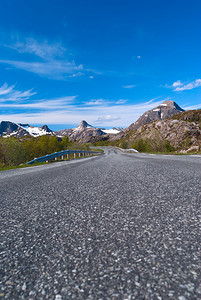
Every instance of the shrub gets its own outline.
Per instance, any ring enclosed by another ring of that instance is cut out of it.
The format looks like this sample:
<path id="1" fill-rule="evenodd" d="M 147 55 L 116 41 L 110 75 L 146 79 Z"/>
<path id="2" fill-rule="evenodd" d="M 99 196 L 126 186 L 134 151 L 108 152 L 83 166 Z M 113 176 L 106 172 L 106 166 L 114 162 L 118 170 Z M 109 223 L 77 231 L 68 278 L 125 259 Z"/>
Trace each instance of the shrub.
<path id="1" fill-rule="evenodd" d="M 149 139 L 147 138 L 145 139 L 139 139 L 135 141 L 134 142 L 132 146 L 132 147 L 140 152 L 162 152 L 169 153 L 175 151 L 174 147 L 172 146 L 168 140 L 153 139 Z"/>

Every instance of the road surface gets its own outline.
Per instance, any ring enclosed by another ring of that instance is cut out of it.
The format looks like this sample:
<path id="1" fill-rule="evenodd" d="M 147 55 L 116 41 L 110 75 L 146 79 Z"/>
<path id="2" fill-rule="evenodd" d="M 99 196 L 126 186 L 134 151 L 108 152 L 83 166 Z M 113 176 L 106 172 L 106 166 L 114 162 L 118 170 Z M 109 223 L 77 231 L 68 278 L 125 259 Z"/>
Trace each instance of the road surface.
<path id="1" fill-rule="evenodd" d="M 186 300 L 201 299 L 201 156 L 171 156 L 140 154 L 124 154 L 114 149 L 107 149 L 105 154 L 97 157 L 69 162 L 63 162 L 16 170 L 0 172 L 1 209 L 0 213 L 1 253 L 1 286 L 0 298 L 5 299 L 46 299 L 50 300 L 77 299 L 173 299 Z"/>

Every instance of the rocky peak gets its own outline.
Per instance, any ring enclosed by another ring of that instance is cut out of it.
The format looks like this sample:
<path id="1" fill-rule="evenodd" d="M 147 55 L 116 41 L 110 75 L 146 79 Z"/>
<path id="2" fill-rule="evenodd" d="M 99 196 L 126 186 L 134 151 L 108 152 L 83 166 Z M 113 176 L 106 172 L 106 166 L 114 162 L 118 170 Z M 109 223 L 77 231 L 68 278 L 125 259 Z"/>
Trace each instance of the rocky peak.
<path id="1" fill-rule="evenodd" d="M 46 125 L 42 125 L 44 126 L 40 127 L 41 129 L 47 132 L 52 132 L 52 130 Z"/>
<path id="2" fill-rule="evenodd" d="M 157 107 L 154 109 L 158 108 L 163 109 L 175 109 L 181 112 L 185 110 L 183 109 L 175 102 L 171 100 L 167 100 L 165 101 Z"/>
<path id="3" fill-rule="evenodd" d="M 56 135 L 67 136 L 69 137 L 69 139 L 77 142 L 81 144 L 83 143 L 99 141 L 104 139 L 106 134 L 100 129 L 94 127 L 89 124 L 84 120 L 82 120 L 78 126 L 76 128 L 72 129 L 68 129 L 57 131 L 55 133 Z"/>
<path id="4" fill-rule="evenodd" d="M 4 121 L 0 122 L 0 134 L 7 133 L 11 133 L 17 130 L 19 126 L 16 124 L 12 122 L 8 121 Z"/>
<path id="5" fill-rule="evenodd" d="M 169 100 L 167 100 L 151 110 L 145 112 L 136 122 L 132 123 L 129 127 L 124 130 L 126 132 L 130 130 L 137 129 L 139 126 L 144 125 L 155 120 L 163 120 L 169 118 L 178 113 L 180 113 L 184 111 L 182 108 L 173 101 Z"/>
<path id="6" fill-rule="evenodd" d="M 84 130 L 88 128 L 92 128 L 94 127 L 90 125 L 84 120 L 83 119 L 77 127 L 77 129 L 82 130 Z"/>

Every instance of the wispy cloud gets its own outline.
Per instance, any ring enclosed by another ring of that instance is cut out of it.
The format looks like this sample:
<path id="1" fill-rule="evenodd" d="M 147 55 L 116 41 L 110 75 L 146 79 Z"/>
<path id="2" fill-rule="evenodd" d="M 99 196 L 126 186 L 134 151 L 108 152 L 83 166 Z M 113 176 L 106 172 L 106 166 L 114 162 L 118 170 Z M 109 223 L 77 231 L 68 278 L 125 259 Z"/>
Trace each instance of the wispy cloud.
<path id="1" fill-rule="evenodd" d="M 8 86 L 8 84 L 7 83 L 3 83 L 5 84 L 1 87 L 0 88 L 0 96 L 3 95 L 4 95 L 8 94 L 12 92 L 14 88 L 14 86 Z"/>
<path id="2" fill-rule="evenodd" d="M 129 101 L 126 99 L 120 99 L 116 101 L 116 104 L 124 104 Z"/>
<path id="3" fill-rule="evenodd" d="M 36 92 L 32 90 L 21 91 L 13 85 L 9 85 L 6 83 L 0 87 L 0 107 L 2 110 L 6 109 L 5 113 L 0 116 L 0 120 L 9 120 L 15 122 L 34 124 L 41 124 L 45 123 L 50 124 L 78 124 L 82 119 L 86 119 L 90 123 L 100 127 L 107 126 L 119 126 L 126 127 L 132 123 L 147 110 L 151 109 L 164 101 L 164 99 L 158 98 L 151 99 L 143 103 L 133 104 L 126 104 L 126 99 L 92 99 L 84 103 L 79 101 L 78 96 L 75 95 L 45 99 L 36 99 Z"/>
<path id="4" fill-rule="evenodd" d="M 93 106 L 108 105 L 106 104 L 110 103 L 110 101 L 102 99 L 102 98 L 98 99 L 93 99 L 84 103 L 86 106 Z"/>
<path id="5" fill-rule="evenodd" d="M 137 86 L 135 85 L 123 85 L 125 86 L 121 86 L 126 89 L 131 89 Z"/>
<path id="6" fill-rule="evenodd" d="M 96 123 L 100 124 L 106 121 L 107 122 L 111 122 L 122 119 L 118 116 L 110 115 L 106 115 L 104 116 L 100 116 L 97 118 L 98 119 L 93 122 Z"/>
<path id="7" fill-rule="evenodd" d="M 69 109 L 72 108 L 70 105 L 75 100 L 76 96 L 72 96 L 72 97 L 61 98 L 49 100 L 43 99 L 45 100 L 35 100 L 34 102 L 30 103 L 0 103 L 0 108 L 10 108 L 27 109 L 46 110 L 53 110 L 65 108 L 69 107 Z"/>
<path id="8" fill-rule="evenodd" d="M 183 83 L 179 80 L 174 82 L 171 87 L 173 88 L 173 91 L 178 91 L 191 90 L 193 89 L 201 86 L 201 79 L 197 79 L 193 81 L 188 83 Z"/>
<path id="9" fill-rule="evenodd" d="M 9 108 L 28 109 L 49 110 L 62 109 L 63 107 L 67 108 L 67 104 L 70 108 L 71 103 L 75 103 L 74 102 L 77 97 L 76 95 L 72 96 L 61 97 L 52 99 L 41 99 L 39 100 L 35 99 L 31 99 L 31 97 L 38 94 L 31 89 L 26 91 L 20 91 L 16 89 L 14 85 L 10 86 L 6 83 L 1 87 L 0 88 L 0 108 Z"/>
<path id="10" fill-rule="evenodd" d="M 31 38 L 24 41 L 19 41 L 10 45 L 6 44 L 2 45 L 5 47 L 8 47 L 16 51 L 20 54 L 29 54 L 30 58 L 28 61 L 22 60 L 21 55 L 19 60 L 1 59 L 0 63 L 4 64 L 29 72 L 34 73 L 42 77 L 45 77 L 50 79 L 63 80 L 70 78 L 83 76 L 84 75 L 93 76 L 96 72 L 90 69 L 85 69 L 82 64 L 76 64 L 74 60 L 70 56 L 65 48 L 59 43 L 51 44 L 46 41 L 39 42 L 36 40 Z"/>
<path id="11" fill-rule="evenodd" d="M 11 101 L 17 101 L 21 100 L 23 101 L 30 98 L 32 96 L 36 94 L 36 92 L 32 92 L 34 91 L 32 89 L 24 91 L 20 91 L 16 89 L 14 85 L 8 86 L 8 84 L 7 83 L 3 83 L 5 84 L 1 87 L 0 88 L 0 102 Z"/>
<path id="12" fill-rule="evenodd" d="M 82 70 L 83 72 L 83 66 L 81 65 L 76 66 L 75 62 L 66 62 L 54 60 L 43 62 L 28 62 L 22 61 L 4 60 L 0 60 L 0 63 L 8 64 L 16 68 L 40 75 L 40 76 L 58 80 L 61 79 L 65 79 L 69 77 L 75 77 L 83 75 Z"/>
<path id="13" fill-rule="evenodd" d="M 86 119 L 90 124 L 101 127 L 110 126 L 119 126 L 126 127 L 135 121 L 145 111 L 151 109 L 161 103 L 164 100 L 157 101 L 152 99 L 143 103 L 133 104 L 117 103 L 121 100 L 109 100 L 99 99 L 95 100 L 93 99 L 88 101 L 88 105 L 78 102 L 77 96 L 69 96 L 51 99 L 32 100 L 32 98 L 25 101 L 23 99 L 13 102 L 7 101 L 5 100 L 11 97 L 7 95 L 2 95 L 3 103 L 1 100 L 0 107 L 2 109 L 6 108 L 7 113 L 0 115 L 0 120 L 9 120 L 15 122 L 34 124 L 42 124 L 46 123 L 50 125 L 53 124 L 78 124 L 82 119 Z M 4 91 L 10 87 L 4 85 Z M 22 96 L 25 92 L 21 92 Z"/>
<path id="14" fill-rule="evenodd" d="M 201 103 L 194 105 L 187 105 L 183 107 L 185 110 L 192 110 L 201 109 Z"/>
<path id="15" fill-rule="evenodd" d="M 122 99 L 114 100 L 104 99 L 100 98 L 101 99 L 93 99 L 84 103 L 84 105 L 89 106 L 105 106 L 118 104 L 117 105 L 125 104 L 128 100 L 126 99 Z"/>
<path id="16" fill-rule="evenodd" d="M 28 53 L 33 54 L 37 56 L 45 59 L 45 60 L 56 57 L 60 57 L 63 56 L 66 51 L 66 49 L 59 43 L 51 44 L 47 42 L 49 41 L 43 41 L 40 43 L 36 40 L 32 38 L 28 38 L 24 40 L 26 41 L 19 41 L 13 44 L 9 45 L 5 44 L 4 46 L 18 51 L 20 53 Z"/>

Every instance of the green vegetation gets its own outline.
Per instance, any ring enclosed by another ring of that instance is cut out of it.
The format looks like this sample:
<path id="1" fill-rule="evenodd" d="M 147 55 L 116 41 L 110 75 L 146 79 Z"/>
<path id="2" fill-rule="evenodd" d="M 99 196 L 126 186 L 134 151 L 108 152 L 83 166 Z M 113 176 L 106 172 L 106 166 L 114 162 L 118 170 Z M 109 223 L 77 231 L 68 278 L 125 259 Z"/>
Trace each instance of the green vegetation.
<path id="1" fill-rule="evenodd" d="M 169 141 L 165 140 L 161 141 L 161 140 L 154 139 L 150 139 L 146 138 L 147 139 L 139 139 L 134 142 L 132 146 L 132 147 L 140 152 L 155 153 L 170 153 L 175 151 L 174 147 L 171 145 Z"/>
<path id="2" fill-rule="evenodd" d="M 42 162 L 40 163 L 35 163 L 34 165 L 22 164 L 15 166 L 7 166 L 3 165 L 5 166 L 0 166 L 0 171 L 2 171 L 14 169 L 26 168 L 36 166 L 42 165 L 46 164 L 46 162 Z"/>
<path id="3" fill-rule="evenodd" d="M 189 122 L 193 122 L 197 123 L 201 125 L 201 109 L 197 109 L 199 110 L 191 110 L 185 111 L 179 114 L 177 114 L 170 118 L 170 119 L 174 119 L 181 120 Z"/>
<path id="4" fill-rule="evenodd" d="M 69 141 L 68 137 L 58 138 L 54 136 L 44 136 L 46 135 L 37 138 L 31 137 L 20 139 L 14 137 L 6 138 L 0 137 L 0 168 L 5 168 L 18 166 L 27 162 L 35 158 L 56 152 L 68 149 L 76 149 L 89 150 L 89 145 L 85 144 L 81 146 L 70 141 Z"/>
<path id="5" fill-rule="evenodd" d="M 132 148 L 138 150 L 139 152 L 156 153 L 171 153 L 175 152 L 175 148 L 172 146 L 168 140 L 164 140 L 160 137 L 156 135 L 155 138 L 149 139 L 151 138 L 137 138 L 135 141 L 129 140 L 130 135 L 127 135 L 127 136 L 119 140 L 113 141 L 100 141 L 95 143 L 94 145 L 97 146 L 115 146 L 119 147 L 123 149 L 127 149 Z"/>

